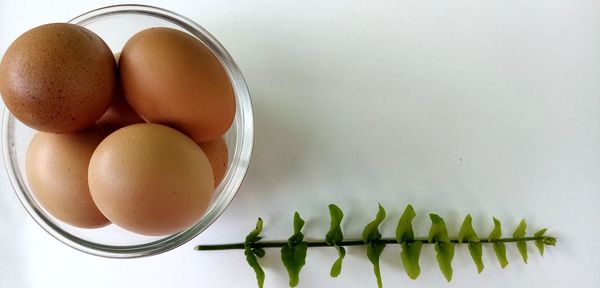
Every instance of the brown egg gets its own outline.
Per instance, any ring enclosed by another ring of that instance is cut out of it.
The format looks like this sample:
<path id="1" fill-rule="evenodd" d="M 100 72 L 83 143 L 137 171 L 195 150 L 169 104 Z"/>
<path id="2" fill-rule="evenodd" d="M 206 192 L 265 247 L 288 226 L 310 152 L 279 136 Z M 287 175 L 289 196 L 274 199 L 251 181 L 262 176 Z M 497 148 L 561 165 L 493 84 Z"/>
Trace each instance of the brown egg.
<path id="1" fill-rule="evenodd" d="M 51 214 L 63 222 L 82 228 L 97 228 L 109 224 L 107 218 L 103 216 L 94 203 L 91 197 L 88 186 L 88 164 L 95 149 L 107 134 L 95 125 L 85 130 L 71 134 L 57 134 L 38 132 L 31 141 L 26 156 L 26 171 L 31 189 L 38 202 Z"/>
<path id="2" fill-rule="evenodd" d="M 114 132 L 120 128 L 133 124 L 142 123 L 146 122 L 136 113 L 123 96 L 121 86 L 119 81 L 117 81 L 117 92 L 111 104 L 108 109 L 100 118 L 96 123 L 99 126 L 110 132 Z M 118 63 L 120 52 L 118 52 L 113 55 Z"/>
<path id="3" fill-rule="evenodd" d="M 11 44 L 0 63 L 0 93 L 6 105 L 13 115 L 25 124 L 40 131 L 59 133 L 75 132 L 93 124 L 108 108 L 115 93 L 117 77 L 116 63 L 110 50 L 103 40 L 91 31 L 80 26 L 63 23 L 55 23 L 37 27 L 24 33 Z"/>
<path id="4" fill-rule="evenodd" d="M 145 235 L 165 235 L 180 231 L 192 225 L 203 215 L 211 200 L 213 192 L 213 174 L 209 161 L 198 145 L 184 134 L 164 125 L 146 123 L 132 125 L 120 129 L 108 136 L 98 147 L 91 158 L 88 177 L 91 195 L 99 209 L 112 222 L 128 230 Z"/>
<path id="5" fill-rule="evenodd" d="M 221 182 L 226 173 L 228 162 L 228 149 L 225 141 L 223 137 L 216 138 L 217 139 L 207 142 L 198 143 L 201 148 L 206 155 L 211 165 L 213 171 L 214 177 L 214 187 L 216 188 Z"/>
<path id="6" fill-rule="evenodd" d="M 114 99 L 111 105 L 101 118 L 95 123 L 109 132 L 113 132 L 121 128 L 132 124 L 141 123 L 146 123 L 133 109 L 126 100 L 125 98 L 118 94 Z"/>
<path id="7" fill-rule="evenodd" d="M 224 134 L 232 124 L 235 112 L 235 99 L 231 83 L 224 68 L 216 57 L 205 45 L 189 34 L 171 28 L 150 28 L 136 34 L 128 40 L 121 53 L 119 64 L 120 76 L 125 97 L 138 114 L 148 122 L 164 124 L 182 131 L 197 142 L 204 142 L 212 140 Z"/>

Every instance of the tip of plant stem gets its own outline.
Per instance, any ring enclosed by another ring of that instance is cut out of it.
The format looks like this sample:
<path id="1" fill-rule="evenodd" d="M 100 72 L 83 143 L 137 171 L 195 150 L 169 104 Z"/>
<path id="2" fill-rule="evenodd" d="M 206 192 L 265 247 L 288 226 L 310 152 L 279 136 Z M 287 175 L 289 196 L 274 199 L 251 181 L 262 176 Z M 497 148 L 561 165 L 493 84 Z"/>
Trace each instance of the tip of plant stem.
<path id="1" fill-rule="evenodd" d="M 557 239 L 553 237 L 545 237 L 543 241 L 545 245 L 555 246 L 556 244 Z"/>

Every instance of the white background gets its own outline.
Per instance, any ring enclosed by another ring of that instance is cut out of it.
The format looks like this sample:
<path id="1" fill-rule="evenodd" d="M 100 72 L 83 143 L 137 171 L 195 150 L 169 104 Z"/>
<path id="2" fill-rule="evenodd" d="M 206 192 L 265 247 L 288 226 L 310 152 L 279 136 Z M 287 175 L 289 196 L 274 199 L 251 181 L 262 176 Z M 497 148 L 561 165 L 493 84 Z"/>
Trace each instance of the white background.
<path id="1" fill-rule="evenodd" d="M 151 1 L 150 3 L 187 16 L 206 28 L 224 44 L 242 69 L 251 90 L 255 107 L 256 139 L 252 163 L 246 181 L 228 210 L 205 232 L 182 247 L 161 255 L 143 259 L 119 260 L 98 258 L 70 249 L 48 235 L 29 218 L 15 196 L 3 171 L 0 175 L 0 287 L 255 287 L 255 278 L 241 251 L 197 252 L 192 249 L 197 244 L 240 242 L 260 215 L 265 219 L 267 240 L 286 239 L 291 233 L 291 215 L 297 209 L 307 221 L 305 233 L 309 239 L 322 238 L 328 227 L 327 203 L 337 203 L 348 215 L 344 225 L 347 238 L 358 238 L 362 228 L 375 214 L 378 201 L 387 208 L 389 219 L 382 226 L 384 236 L 391 236 L 404 205 L 412 203 L 417 211 L 416 230 L 420 236 L 426 235 L 429 225 L 427 213 L 436 212 L 444 217 L 454 237 L 465 214 L 472 213 L 476 229 L 483 237 L 491 231 L 491 216 L 501 218 L 508 236 L 521 218 L 527 218 L 531 231 L 548 226 L 549 233 L 558 237 L 558 245 L 541 258 L 530 244 L 530 262 L 523 264 L 513 245 L 508 246 L 509 266 L 501 270 L 490 248 L 484 248 L 485 271 L 478 275 L 465 247 L 456 248 L 453 282 L 447 284 L 436 265 L 432 247 L 426 247 L 421 258 L 422 273 L 418 281 L 407 279 L 400 262 L 398 246 L 387 246 L 382 259 L 383 284 L 387 287 L 600 287 L 600 252 L 598 248 L 600 207 L 600 1 L 200 1 Z M 0 1 L 0 54 L 24 30 L 49 22 L 65 21 L 91 9 L 115 3 L 108 1 Z M 341 276 L 334 280 L 327 275 L 336 253 L 332 248 L 310 249 L 299 287 L 375 287 L 375 282 L 363 248 L 350 248 Z M 279 260 L 279 251 L 270 249 L 262 262 L 267 273 L 265 287 L 286 287 L 288 278 Z"/>

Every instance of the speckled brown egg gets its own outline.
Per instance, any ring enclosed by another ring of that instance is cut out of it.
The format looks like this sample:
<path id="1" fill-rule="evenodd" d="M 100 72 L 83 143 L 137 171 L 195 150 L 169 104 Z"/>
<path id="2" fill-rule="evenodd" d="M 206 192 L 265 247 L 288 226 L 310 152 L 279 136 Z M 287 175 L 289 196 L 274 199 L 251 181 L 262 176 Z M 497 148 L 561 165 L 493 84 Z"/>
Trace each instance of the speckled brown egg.
<path id="1" fill-rule="evenodd" d="M 26 156 L 26 169 L 29 185 L 33 194 L 40 204 L 52 215 L 62 221 L 77 227 L 86 228 L 98 228 L 110 223 L 98 209 L 91 198 L 88 186 L 88 167 L 90 159 L 96 147 L 107 134 L 97 126 L 93 126 L 78 133 L 58 134 L 39 132 L 34 136 L 28 148 Z"/>
<path id="2" fill-rule="evenodd" d="M 46 132 L 63 133 L 78 131 L 92 124 L 101 117 L 110 105 L 116 90 L 117 75 L 116 63 L 109 48 L 101 38 L 91 31 L 78 25 L 62 23 L 54 23 L 40 26 L 26 32 L 16 39 L 7 50 L 0 63 L 0 93 L 6 105 L 13 115 L 25 124 L 35 129 Z"/>
<path id="3" fill-rule="evenodd" d="M 185 133 L 197 142 L 206 142 L 223 135 L 231 126 L 235 113 L 235 101 L 233 89 L 228 75 L 218 59 L 205 45 L 189 34 L 178 30 L 167 28 L 151 28 L 140 32 L 129 39 L 122 50 L 119 62 L 120 77 L 123 87 L 124 95 L 136 112 L 148 122 L 164 124 L 175 128 Z"/>
<path id="4" fill-rule="evenodd" d="M 113 223 L 128 230 L 145 235 L 166 235 L 180 231 L 194 224 L 204 213 L 212 198 L 214 187 L 212 170 L 206 155 L 194 141 L 175 129 L 159 124 L 144 123 L 131 125 L 120 129 L 109 135 L 98 147 L 91 158 L 88 177 L 91 195 L 99 209 Z"/>
<path id="5" fill-rule="evenodd" d="M 227 169 L 228 161 L 228 148 L 225 141 L 224 137 L 220 137 L 216 139 L 211 141 L 198 143 L 201 148 L 206 155 L 211 165 L 213 171 L 214 177 L 214 184 L 215 188 L 220 184 L 225 175 Z"/>

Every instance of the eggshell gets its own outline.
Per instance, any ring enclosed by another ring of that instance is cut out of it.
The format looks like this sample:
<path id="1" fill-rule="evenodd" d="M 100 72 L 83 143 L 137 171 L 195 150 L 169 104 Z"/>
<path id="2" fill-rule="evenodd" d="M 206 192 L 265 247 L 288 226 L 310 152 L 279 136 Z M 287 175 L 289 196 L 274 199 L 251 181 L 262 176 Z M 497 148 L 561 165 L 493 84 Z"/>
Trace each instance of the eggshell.
<path id="1" fill-rule="evenodd" d="M 141 123 L 145 122 L 132 108 L 123 96 L 120 82 L 117 82 L 117 92 L 111 104 L 108 109 L 100 118 L 96 123 L 99 126 L 110 132 L 114 132 L 120 128 L 133 124 Z M 114 54 L 116 61 L 118 61 L 120 56 L 120 51 Z"/>
<path id="2" fill-rule="evenodd" d="M 0 93 L 7 107 L 15 117 L 25 124 L 37 130 L 58 133 L 75 132 L 91 125 L 102 116 L 109 106 L 116 92 L 117 72 L 116 63 L 110 50 L 103 40 L 91 31 L 78 25 L 62 23 L 54 23 L 40 26 L 26 32 L 19 37 L 11 44 L 0 63 Z"/>
<path id="3" fill-rule="evenodd" d="M 131 107 L 123 97 L 117 96 L 113 101 L 109 108 L 104 114 L 96 123 L 99 126 L 110 132 L 114 132 L 120 128 L 133 124 L 145 122 Z"/>
<path id="4" fill-rule="evenodd" d="M 88 177 L 91 195 L 101 212 L 114 223 L 128 230 L 145 235 L 166 235 L 180 231 L 195 223 L 203 215 L 211 200 L 213 192 L 213 173 L 207 157 L 197 144 L 184 134 L 164 125 L 146 123 L 128 126 L 115 131 L 100 144 L 91 158 Z"/>
<path id="5" fill-rule="evenodd" d="M 94 203 L 91 197 L 88 186 L 88 165 L 94 150 L 106 135 L 104 131 L 94 126 L 88 129 L 72 134 L 56 134 L 40 132 L 36 134 L 30 143 L 26 156 L 26 171 L 30 188 L 38 202 L 52 215 L 62 221 L 77 227 L 86 228 L 97 228 L 109 224 L 107 218 L 103 216 Z"/>
<path id="6" fill-rule="evenodd" d="M 225 141 L 224 137 L 220 137 L 216 139 L 208 142 L 204 142 L 198 143 L 202 150 L 206 155 L 211 165 L 213 171 L 214 177 L 214 187 L 216 188 L 221 182 L 225 175 L 227 169 L 228 161 L 228 148 Z"/>
<path id="7" fill-rule="evenodd" d="M 202 43 L 192 36 L 184 32 L 169 28 L 151 28 L 139 32 L 129 39 L 122 50 L 119 62 L 120 77 L 125 97 L 137 113 L 148 122 L 164 124 L 182 131 L 198 143 L 212 140 L 224 134 L 231 126 L 235 113 L 235 101 L 233 89 L 227 73 L 216 56 Z"/>
<path id="8" fill-rule="evenodd" d="M 113 132 L 123 127 L 139 123 L 146 123 L 133 109 L 122 95 L 118 93 L 107 110 L 96 123 L 99 126 L 110 132 Z"/>

